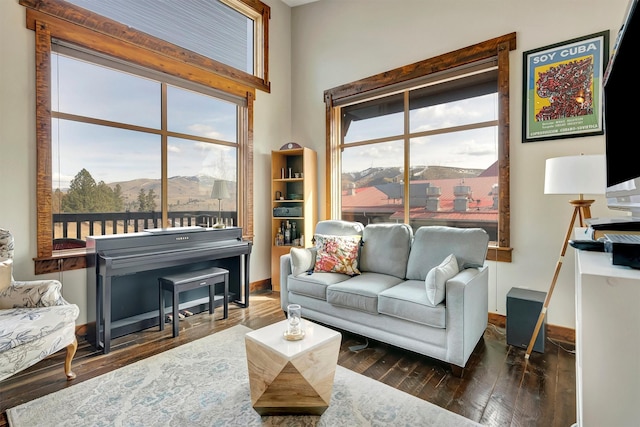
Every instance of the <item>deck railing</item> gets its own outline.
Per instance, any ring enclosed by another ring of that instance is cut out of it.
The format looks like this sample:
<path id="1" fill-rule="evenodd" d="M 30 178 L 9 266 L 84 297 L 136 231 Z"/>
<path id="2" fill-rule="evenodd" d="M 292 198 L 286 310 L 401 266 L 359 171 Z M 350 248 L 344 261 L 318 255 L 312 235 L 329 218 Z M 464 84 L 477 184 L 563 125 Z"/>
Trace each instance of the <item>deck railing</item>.
<path id="1" fill-rule="evenodd" d="M 108 213 L 61 213 L 53 214 L 53 229 L 54 249 L 66 249 L 75 242 L 80 247 L 87 236 L 139 232 L 145 229 L 161 227 L 161 212 L 110 212 Z M 198 226 L 214 226 L 218 211 L 192 211 L 190 212 L 169 212 L 168 217 L 171 227 Z M 237 226 L 236 212 L 223 212 L 222 211 L 222 220 Z M 55 248 L 56 240 L 61 245 L 64 241 L 66 248 Z"/>

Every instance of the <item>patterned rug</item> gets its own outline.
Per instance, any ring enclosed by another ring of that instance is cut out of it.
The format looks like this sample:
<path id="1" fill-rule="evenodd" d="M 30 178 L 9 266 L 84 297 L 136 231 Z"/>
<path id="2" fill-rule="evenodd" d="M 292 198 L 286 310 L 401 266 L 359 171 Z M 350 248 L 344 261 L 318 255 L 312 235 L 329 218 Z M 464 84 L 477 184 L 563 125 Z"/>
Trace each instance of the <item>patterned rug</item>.
<path id="1" fill-rule="evenodd" d="M 251 406 L 244 341 L 244 335 L 252 329 L 239 325 L 167 351 L 13 408 L 7 411 L 10 427 L 58 426 L 314 426 L 439 426 L 480 426 L 475 422 L 374 380 L 341 367 L 337 367 L 330 405 L 322 416 L 259 416 Z"/>

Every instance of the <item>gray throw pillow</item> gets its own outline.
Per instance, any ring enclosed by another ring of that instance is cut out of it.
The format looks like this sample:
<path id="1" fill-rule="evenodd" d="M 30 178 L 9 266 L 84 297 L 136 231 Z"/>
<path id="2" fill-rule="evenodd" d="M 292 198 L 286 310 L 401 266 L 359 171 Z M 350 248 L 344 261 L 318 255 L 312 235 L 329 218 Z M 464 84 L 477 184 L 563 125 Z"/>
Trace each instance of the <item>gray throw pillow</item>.
<path id="1" fill-rule="evenodd" d="M 425 284 L 427 295 L 427 299 L 432 306 L 436 306 L 445 300 L 446 290 L 446 282 L 457 274 L 459 271 L 458 263 L 454 254 L 450 254 L 442 263 L 430 270 L 425 280 Z"/>
<path id="2" fill-rule="evenodd" d="M 412 246 L 407 269 L 407 279 L 424 280 L 429 271 L 450 254 L 455 254 L 460 270 L 472 267 L 480 267 L 484 265 L 488 248 L 489 236 L 482 228 L 464 228 L 441 226 L 423 226 L 416 231 Z"/>

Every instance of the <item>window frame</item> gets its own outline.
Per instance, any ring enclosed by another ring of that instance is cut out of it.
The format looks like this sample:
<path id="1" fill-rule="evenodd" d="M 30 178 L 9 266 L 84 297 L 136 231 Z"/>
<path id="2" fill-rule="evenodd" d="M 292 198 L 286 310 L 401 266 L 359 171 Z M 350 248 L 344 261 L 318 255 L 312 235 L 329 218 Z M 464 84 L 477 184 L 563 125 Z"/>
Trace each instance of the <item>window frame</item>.
<path id="1" fill-rule="evenodd" d="M 86 268 L 86 257 L 84 251 L 69 253 L 53 252 L 51 136 L 51 61 L 52 39 L 56 39 L 133 64 L 172 75 L 182 79 L 217 89 L 234 96 L 246 99 L 246 108 L 239 117 L 240 127 L 238 135 L 238 226 L 243 228 L 243 238 L 253 239 L 253 105 L 255 98 L 255 89 L 269 90 L 268 81 L 252 76 L 239 76 L 240 71 L 227 66 L 215 67 L 216 62 L 180 49 L 175 46 L 74 6 L 61 0 L 19 0 L 20 4 L 27 8 L 26 26 L 35 32 L 36 82 L 36 150 L 37 256 L 35 260 L 35 274 L 40 274 Z M 241 0 L 248 7 L 263 5 L 261 16 L 268 18 L 269 8 L 258 1 Z M 167 224 L 167 213 L 163 206 L 163 224 Z M 264 26 L 267 33 L 268 29 L 265 19 Z M 230 79 L 229 72 L 235 77 Z"/>
<path id="2" fill-rule="evenodd" d="M 516 49 L 516 33 L 511 33 L 454 51 L 329 89 L 324 92 L 326 131 L 326 211 L 330 218 L 339 218 L 341 214 L 340 209 L 341 188 L 340 183 L 341 170 L 340 159 L 340 147 L 342 142 L 340 132 L 341 108 L 351 103 L 356 99 L 365 99 L 384 94 L 390 94 L 397 89 L 431 78 L 435 78 L 440 74 L 457 69 L 462 69 L 493 60 L 497 63 L 498 71 L 497 81 L 498 95 L 498 158 L 499 202 L 498 241 L 489 243 L 488 260 L 511 262 L 512 254 L 510 239 L 509 138 L 509 52 Z M 408 158 L 405 152 L 405 182 L 409 182 Z M 405 186 L 405 200 L 408 200 L 408 186 Z"/>

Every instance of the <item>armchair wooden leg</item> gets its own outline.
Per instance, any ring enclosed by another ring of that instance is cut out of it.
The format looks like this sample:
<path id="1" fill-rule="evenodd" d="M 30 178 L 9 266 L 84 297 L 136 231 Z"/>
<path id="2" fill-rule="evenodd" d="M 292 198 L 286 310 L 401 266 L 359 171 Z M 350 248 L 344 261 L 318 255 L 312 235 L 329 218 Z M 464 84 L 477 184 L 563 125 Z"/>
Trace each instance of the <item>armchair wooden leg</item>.
<path id="1" fill-rule="evenodd" d="M 76 374 L 71 370 L 71 364 L 72 360 L 75 355 L 77 348 L 78 344 L 77 339 L 74 339 L 73 343 L 69 344 L 66 348 L 66 355 L 64 367 L 65 373 L 67 377 L 67 381 L 76 378 Z"/>

